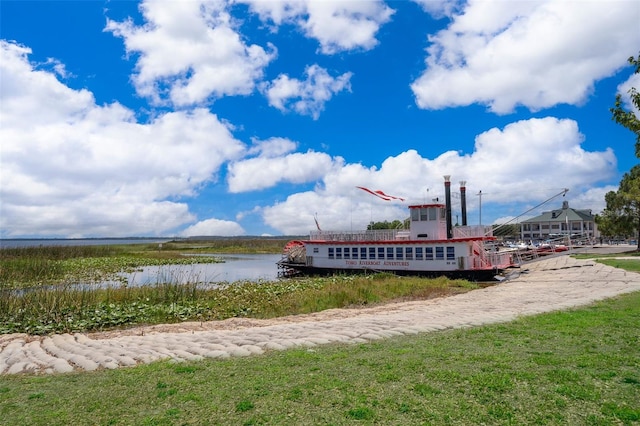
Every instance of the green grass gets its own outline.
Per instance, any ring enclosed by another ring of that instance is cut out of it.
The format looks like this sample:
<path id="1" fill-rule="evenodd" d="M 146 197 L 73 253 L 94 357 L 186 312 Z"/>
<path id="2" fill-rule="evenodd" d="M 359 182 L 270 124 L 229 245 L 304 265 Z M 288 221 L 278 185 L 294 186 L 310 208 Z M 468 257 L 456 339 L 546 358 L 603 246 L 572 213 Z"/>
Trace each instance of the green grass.
<path id="1" fill-rule="evenodd" d="M 354 345 L 334 345 L 269 353 L 259 356 L 176 364 L 165 362 L 115 370 L 47 376 L 3 376 L 0 380 L 0 425 L 209 425 L 306 424 L 462 425 L 477 424 L 500 425 L 632 425 L 640 423 L 640 293 L 633 293 L 583 308 L 522 318 L 511 323 L 430 333 Z"/>

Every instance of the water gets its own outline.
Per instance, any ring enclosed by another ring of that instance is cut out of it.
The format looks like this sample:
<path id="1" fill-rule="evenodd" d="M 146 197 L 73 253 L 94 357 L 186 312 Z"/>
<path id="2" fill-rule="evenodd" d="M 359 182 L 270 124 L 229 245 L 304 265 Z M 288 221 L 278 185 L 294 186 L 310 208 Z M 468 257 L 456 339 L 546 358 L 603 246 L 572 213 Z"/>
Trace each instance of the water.
<path id="1" fill-rule="evenodd" d="M 172 240 L 168 238 L 91 238 L 87 239 L 0 239 L 0 248 L 10 248 L 37 247 L 41 246 L 45 247 L 56 246 L 83 246 L 94 245 L 98 246 L 103 245 L 134 244 L 163 243 Z"/>
<path id="2" fill-rule="evenodd" d="M 119 274 L 127 285 L 134 286 L 150 285 L 160 283 L 182 284 L 191 283 L 211 283 L 243 281 L 274 280 L 278 279 L 278 269 L 276 263 L 282 256 L 278 254 L 211 254 L 209 255 L 225 259 L 223 263 L 213 263 L 186 265 L 169 265 L 144 267 L 136 272 Z"/>
<path id="3" fill-rule="evenodd" d="M 131 286 L 137 286 L 161 283 L 183 284 L 190 283 L 205 283 L 268 280 L 278 280 L 278 269 L 275 263 L 281 259 L 281 254 L 208 254 L 204 256 L 213 256 L 224 259 L 224 263 L 212 263 L 188 265 L 175 265 L 149 266 L 135 272 L 118 274 L 123 280 L 98 283 L 99 287 L 127 284 Z M 86 239 L 0 239 L 0 248 L 12 248 L 50 246 L 74 246 L 132 244 L 154 244 L 172 241 L 168 238 L 90 238 Z M 87 285 L 78 282 L 78 286 Z"/>

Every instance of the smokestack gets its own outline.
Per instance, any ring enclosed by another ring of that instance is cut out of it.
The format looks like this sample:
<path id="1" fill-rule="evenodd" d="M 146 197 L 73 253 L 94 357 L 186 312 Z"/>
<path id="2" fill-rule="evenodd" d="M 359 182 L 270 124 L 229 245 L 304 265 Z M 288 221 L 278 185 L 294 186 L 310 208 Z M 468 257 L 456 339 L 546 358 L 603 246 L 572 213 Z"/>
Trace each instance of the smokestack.
<path id="1" fill-rule="evenodd" d="M 444 175 L 445 183 L 445 197 L 446 219 L 446 225 L 447 239 L 451 239 L 453 237 L 452 230 L 452 220 L 451 197 L 451 188 L 450 175 Z"/>
<path id="2" fill-rule="evenodd" d="M 462 226 L 467 226 L 467 221 L 466 200 L 466 182 L 464 181 L 460 181 L 460 194 L 461 198 L 462 220 Z"/>

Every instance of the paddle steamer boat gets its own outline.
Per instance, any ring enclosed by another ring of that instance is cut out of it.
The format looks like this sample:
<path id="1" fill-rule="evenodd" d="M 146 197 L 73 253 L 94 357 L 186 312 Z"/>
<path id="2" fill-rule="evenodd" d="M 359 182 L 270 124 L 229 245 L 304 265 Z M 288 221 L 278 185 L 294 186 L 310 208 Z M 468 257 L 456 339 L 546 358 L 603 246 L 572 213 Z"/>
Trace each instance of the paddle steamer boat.
<path id="1" fill-rule="evenodd" d="M 514 262 L 513 253 L 497 251 L 491 226 L 466 226 L 466 193 L 463 181 L 461 185 L 462 226 L 452 227 L 451 198 L 451 184 L 449 176 L 445 176 L 445 204 L 438 203 L 409 205 L 410 230 L 312 231 L 308 239 L 291 241 L 284 247 L 282 259 L 278 263 L 282 277 L 300 274 L 311 275 L 368 271 L 375 272 L 389 272 L 402 275 L 446 276 L 455 278 L 459 277 L 482 281 L 492 280 L 507 268 L 517 266 Z"/>

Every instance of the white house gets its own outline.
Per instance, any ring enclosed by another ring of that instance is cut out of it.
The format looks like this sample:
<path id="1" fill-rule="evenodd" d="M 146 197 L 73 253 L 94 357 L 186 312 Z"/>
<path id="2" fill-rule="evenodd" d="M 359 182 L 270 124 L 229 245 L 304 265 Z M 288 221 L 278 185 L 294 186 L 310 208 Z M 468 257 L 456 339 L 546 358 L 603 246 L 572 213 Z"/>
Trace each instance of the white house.
<path id="1" fill-rule="evenodd" d="M 591 210 L 583 209 L 582 210 L 570 208 L 568 201 L 564 201 L 561 209 L 554 210 L 545 212 L 541 215 L 521 222 L 521 239 L 524 241 L 540 241 L 557 238 L 565 238 L 569 237 L 573 240 L 592 240 L 600 236 L 593 216 Z"/>

